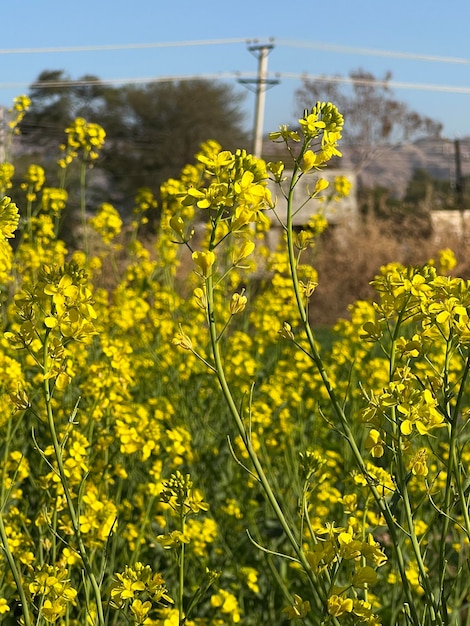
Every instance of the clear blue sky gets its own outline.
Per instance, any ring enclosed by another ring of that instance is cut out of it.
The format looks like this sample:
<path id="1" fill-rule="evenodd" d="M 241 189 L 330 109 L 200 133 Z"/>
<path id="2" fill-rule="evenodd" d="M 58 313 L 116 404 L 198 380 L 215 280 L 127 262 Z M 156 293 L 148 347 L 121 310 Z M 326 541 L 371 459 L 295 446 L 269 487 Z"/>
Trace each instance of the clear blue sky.
<path id="1" fill-rule="evenodd" d="M 270 74 L 314 74 L 347 76 L 351 70 L 361 68 L 381 77 L 390 69 L 394 81 L 415 84 L 427 84 L 467 89 L 467 93 L 398 88 L 393 89 L 396 97 L 406 102 L 417 111 L 443 122 L 445 135 L 450 137 L 470 135 L 470 1 L 452 0 L 445 3 L 434 0 L 336 0 L 328 3 L 254 0 L 219 1 L 198 0 L 22 0 L 3 3 L 1 15 L 3 25 L 0 47 L 0 104 L 10 106 L 14 96 L 27 92 L 28 85 L 45 69 L 64 69 L 74 80 L 85 74 L 93 74 L 102 79 L 134 78 L 241 72 L 255 74 L 258 62 L 243 41 L 256 39 L 263 43 L 274 37 L 274 48 L 269 56 L 268 70 Z M 295 120 L 294 93 L 300 83 L 298 79 L 283 77 L 280 84 L 268 90 L 266 96 L 265 131 L 275 130 L 279 124 Z M 235 43 L 100 51 L 14 53 L 19 49 L 138 44 L 226 40 L 243 40 Z M 247 93 L 245 104 L 247 129 L 253 125 L 254 95 L 238 84 L 235 78 L 228 78 L 236 88 Z M 391 53 L 408 53 L 410 58 L 360 53 L 358 49 Z M 413 55 L 435 56 L 435 61 L 415 59 Z M 445 58 L 463 59 L 462 63 L 445 62 Z M 329 50 L 310 47 L 318 44 L 330 46 Z"/>

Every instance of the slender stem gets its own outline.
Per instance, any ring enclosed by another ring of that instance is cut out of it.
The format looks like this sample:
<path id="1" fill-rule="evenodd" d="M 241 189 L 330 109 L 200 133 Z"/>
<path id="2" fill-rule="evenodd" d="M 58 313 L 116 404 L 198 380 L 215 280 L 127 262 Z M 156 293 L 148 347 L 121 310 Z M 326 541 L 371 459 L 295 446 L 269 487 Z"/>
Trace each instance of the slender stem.
<path id="1" fill-rule="evenodd" d="M 287 247 L 292 283 L 299 313 L 305 334 L 307 338 L 311 352 L 311 357 L 320 375 L 335 413 L 338 419 L 345 437 L 352 451 L 356 464 L 366 480 L 370 491 L 374 499 L 386 521 L 390 534 L 397 559 L 400 575 L 415 626 L 419 626 L 420 622 L 413 599 L 409 582 L 406 576 L 406 565 L 396 532 L 396 525 L 392 515 L 384 500 L 371 480 L 357 443 L 341 404 L 338 399 L 318 350 L 309 321 L 307 310 L 303 301 L 303 295 L 301 291 L 297 271 L 297 263 L 294 246 L 293 227 L 293 206 L 295 182 L 299 172 L 299 167 L 296 161 L 293 170 L 289 192 L 287 198 L 287 218 L 286 223 Z"/>
<path id="2" fill-rule="evenodd" d="M 252 444 L 251 438 L 247 432 L 237 407 L 235 403 L 226 377 L 218 342 L 218 336 L 214 314 L 213 285 L 212 275 L 206 279 L 207 306 L 209 327 L 211 344 L 216 374 L 222 391 L 230 412 L 234 420 L 247 452 L 270 505 L 281 525 L 286 536 L 309 579 L 310 583 L 322 606 L 326 606 L 326 598 L 313 572 L 302 548 L 297 542 L 281 508 Z M 336 617 L 333 623 L 337 623 Z"/>
<path id="3" fill-rule="evenodd" d="M 82 222 L 82 226 L 84 242 L 84 251 L 88 259 L 89 254 L 88 235 L 86 213 L 86 175 L 87 165 L 86 161 L 82 161 L 80 165 L 80 209 Z"/>
<path id="4" fill-rule="evenodd" d="M 52 408 L 52 398 L 49 375 L 49 356 L 48 351 L 50 330 L 45 335 L 43 350 L 44 376 L 44 393 L 47 415 L 47 420 L 52 441 L 60 479 L 64 493 L 75 537 L 76 537 L 78 550 L 82 560 L 86 575 L 92 587 L 96 604 L 98 623 L 99 626 L 105 626 L 105 622 L 101 592 L 97 581 L 92 569 L 85 546 L 81 537 L 80 524 L 78 516 L 68 484 L 63 461 L 62 450 L 57 435 Z"/>
<path id="5" fill-rule="evenodd" d="M 3 513 L 0 509 L 0 536 L 2 543 L 2 547 L 4 552 L 14 579 L 17 591 L 19 595 L 22 607 L 22 611 L 24 618 L 24 622 L 25 626 L 31 626 L 30 613 L 29 615 L 28 604 L 24 590 L 21 574 L 17 567 L 15 560 L 10 548 L 6 531 L 3 520 Z"/>
<path id="6" fill-rule="evenodd" d="M 184 569 L 185 563 L 185 544 L 183 540 L 181 544 L 179 560 L 179 577 L 178 600 L 178 612 L 179 618 L 178 622 L 179 626 L 183 626 L 185 621 L 185 617 L 183 608 L 184 594 L 184 577 L 185 573 Z M 180 530 L 184 536 L 185 524 L 185 518 L 184 513 L 181 513 L 180 526 Z"/>

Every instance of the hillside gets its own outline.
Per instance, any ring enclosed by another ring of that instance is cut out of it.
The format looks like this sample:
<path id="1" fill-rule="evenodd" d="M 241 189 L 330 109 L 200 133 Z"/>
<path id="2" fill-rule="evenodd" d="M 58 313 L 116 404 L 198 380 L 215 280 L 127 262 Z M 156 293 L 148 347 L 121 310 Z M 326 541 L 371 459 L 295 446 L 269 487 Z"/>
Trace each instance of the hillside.
<path id="1" fill-rule="evenodd" d="M 395 197 L 402 197 L 406 189 L 408 182 L 416 169 L 424 169 L 432 176 L 454 183 L 456 170 L 454 141 L 446 139 L 421 139 L 412 143 L 384 146 L 367 151 L 368 161 L 363 169 L 358 172 L 358 180 L 367 187 L 381 186 L 393 190 Z M 470 176 L 470 136 L 460 140 L 460 151 L 462 176 Z M 336 161 L 337 166 L 346 169 L 353 169 L 353 154 L 358 149 L 342 145 L 343 159 Z M 283 145 L 266 142 L 264 158 L 282 158 L 284 154 Z"/>

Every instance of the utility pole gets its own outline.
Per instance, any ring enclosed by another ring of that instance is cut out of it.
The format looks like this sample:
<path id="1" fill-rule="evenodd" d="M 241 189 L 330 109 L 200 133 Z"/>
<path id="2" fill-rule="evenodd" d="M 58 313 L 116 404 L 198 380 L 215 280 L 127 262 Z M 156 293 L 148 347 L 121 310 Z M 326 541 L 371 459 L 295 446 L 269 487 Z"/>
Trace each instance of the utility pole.
<path id="1" fill-rule="evenodd" d="M 460 214 L 460 235 L 463 241 L 466 236 L 465 209 L 464 202 L 464 181 L 462 173 L 460 145 L 460 141 L 456 138 L 454 142 L 455 176 L 455 196 L 457 208 Z"/>
<path id="2" fill-rule="evenodd" d="M 5 145 L 6 141 L 5 132 L 5 111 L 4 107 L 0 106 L 0 165 L 5 161 L 6 155 Z"/>
<path id="3" fill-rule="evenodd" d="M 263 128 L 265 104 L 265 93 L 268 88 L 279 83 L 279 79 L 271 79 L 267 78 L 268 57 L 269 52 L 274 48 L 274 44 L 255 44 L 248 46 L 248 50 L 254 54 L 258 60 L 258 70 L 256 79 L 239 79 L 239 82 L 251 89 L 251 85 L 255 86 L 254 92 L 256 96 L 255 105 L 255 115 L 253 135 L 253 155 L 261 159 L 262 152 Z"/>
<path id="4" fill-rule="evenodd" d="M 457 208 L 462 211 L 464 210 L 464 178 L 463 180 L 461 161 L 460 143 L 459 139 L 455 139 L 454 142 L 455 169 L 455 189 Z"/>

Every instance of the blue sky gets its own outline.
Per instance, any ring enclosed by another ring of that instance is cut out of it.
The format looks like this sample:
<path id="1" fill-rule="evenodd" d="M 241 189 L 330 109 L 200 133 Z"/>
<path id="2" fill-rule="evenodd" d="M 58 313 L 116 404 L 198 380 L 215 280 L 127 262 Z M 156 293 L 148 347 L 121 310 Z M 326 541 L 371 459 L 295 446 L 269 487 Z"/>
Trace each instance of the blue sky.
<path id="1" fill-rule="evenodd" d="M 208 0 L 80 0 L 75 3 L 65 0 L 22 0 L 3 3 L 0 51 L 0 104 L 10 106 L 14 96 L 27 91 L 27 87 L 43 69 L 64 69 L 74 80 L 85 74 L 93 74 L 103 79 L 109 79 L 221 74 L 238 72 L 256 74 L 257 60 L 247 49 L 246 40 L 256 40 L 263 44 L 273 37 L 274 47 L 268 58 L 269 74 L 314 74 L 347 76 L 351 70 L 361 68 L 381 77 L 390 69 L 396 82 L 433 85 L 467 89 L 468 93 L 462 93 L 404 88 L 393 88 L 395 96 L 419 112 L 443 123 L 445 137 L 470 136 L 470 1 L 454 0 L 447 3 L 433 0 L 396 0 L 392 2 L 377 0 L 334 0 L 328 3 L 251 0 L 215 2 Z M 274 130 L 281 124 L 295 121 L 294 93 L 301 81 L 283 76 L 279 84 L 266 92 L 265 131 Z M 205 41 L 237 40 L 223 44 L 193 45 L 157 48 L 67 52 L 13 52 L 19 49 L 49 48 Z M 247 129 L 252 127 L 254 114 L 254 95 L 231 77 L 225 80 L 247 93 L 245 103 Z M 391 53 L 408 53 L 408 57 L 359 53 L 363 50 Z M 439 60 L 418 60 L 414 55 L 434 56 Z M 447 58 L 462 59 L 462 63 L 448 62 Z"/>

